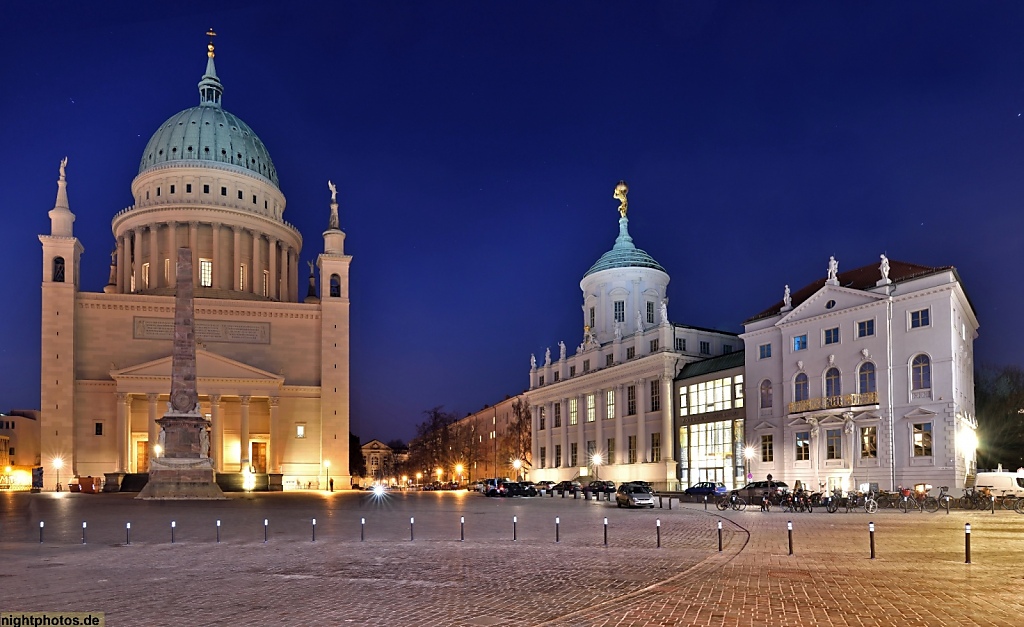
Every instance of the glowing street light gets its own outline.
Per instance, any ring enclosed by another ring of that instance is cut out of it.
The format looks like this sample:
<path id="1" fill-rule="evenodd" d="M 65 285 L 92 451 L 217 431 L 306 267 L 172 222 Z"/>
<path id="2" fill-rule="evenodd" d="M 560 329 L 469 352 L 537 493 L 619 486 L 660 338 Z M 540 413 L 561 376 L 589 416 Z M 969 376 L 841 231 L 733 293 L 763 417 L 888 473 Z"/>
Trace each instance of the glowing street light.
<path id="1" fill-rule="evenodd" d="M 439 484 L 440 483 L 442 476 L 443 472 L 442 468 L 438 467 L 435 471 L 437 476 L 437 480 Z"/>
<path id="2" fill-rule="evenodd" d="M 154 455 L 158 458 L 161 457 L 163 450 L 162 446 L 158 444 L 157 444 L 153 446 L 154 451 Z"/>
<path id="3" fill-rule="evenodd" d="M 330 460 L 325 460 L 324 463 L 328 488 L 329 491 L 333 492 L 333 485 L 330 478 L 329 472 L 331 464 Z"/>
<path id="4" fill-rule="evenodd" d="M 516 481 L 518 482 L 520 479 L 520 470 L 522 466 L 522 461 L 519 459 L 514 460 L 512 465 L 516 472 Z"/>
<path id="5" fill-rule="evenodd" d="M 748 481 L 753 478 L 751 474 L 750 475 L 749 466 L 751 461 L 755 455 L 755 449 L 751 446 L 747 446 L 744 450 L 745 474 Z"/>
<path id="6" fill-rule="evenodd" d="M 599 468 L 603 460 L 601 453 L 593 453 L 591 460 L 593 465 L 595 469 L 595 480 L 599 480 Z"/>
<path id="7" fill-rule="evenodd" d="M 56 491 L 58 492 L 62 491 L 62 487 L 60 481 L 60 470 L 63 466 L 63 462 L 62 458 L 58 457 L 53 459 L 52 464 L 56 471 Z"/>
<path id="8" fill-rule="evenodd" d="M 464 468 L 462 464 L 457 464 L 455 468 L 456 473 L 459 483 L 461 483 L 462 479 L 462 475 Z"/>
<path id="9" fill-rule="evenodd" d="M 421 486 L 422 473 L 417 471 L 416 476 L 416 482 L 417 486 Z"/>

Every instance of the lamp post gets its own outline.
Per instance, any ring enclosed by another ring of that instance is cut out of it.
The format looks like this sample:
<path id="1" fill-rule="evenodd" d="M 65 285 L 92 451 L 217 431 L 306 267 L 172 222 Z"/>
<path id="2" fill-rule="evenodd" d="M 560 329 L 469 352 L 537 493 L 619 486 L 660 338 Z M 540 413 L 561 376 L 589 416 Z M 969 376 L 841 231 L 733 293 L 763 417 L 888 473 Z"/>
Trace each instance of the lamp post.
<path id="1" fill-rule="evenodd" d="M 324 461 L 325 471 L 326 469 L 327 489 L 333 493 L 333 485 L 332 485 L 329 473 L 331 463 L 329 459 Z"/>
<path id="2" fill-rule="evenodd" d="M 458 482 L 460 485 L 462 481 L 462 475 L 464 468 L 462 464 L 457 464 L 455 468 L 456 473 Z"/>
<path id="3" fill-rule="evenodd" d="M 747 446 L 744 450 L 744 461 L 745 477 L 746 481 L 750 481 L 752 477 L 749 470 L 749 465 L 755 454 L 755 449 L 751 446 Z"/>
<path id="4" fill-rule="evenodd" d="M 442 468 L 438 467 L 435 472 L 436 472 L 437 478 L 438 483 L 440 483 L 443 472 Z"/>
<path id="5" fill-rule="evenodd" d="M 602 457 L 600 453 L 596 453 L 592 455 L 591 460 L 595 470 L 595 480 L 599 480 L 599 467 L 603 461 Z"/>
<path id="6" fill-rule="evenodd" d="M 60 470 L 63 466 L 63 462 L 62 458 L 54 458 L 52 464 L 56 471 L 56 484 L 55 491 L 60 492 L 62 491 L 62 486 L 60 480 Z"/>
<path id="7" fill-rule="evenodd" d="M 519 459 L 514 460 L 512 465 L 516 472 L 516 482 L 520 481 L 520 470 L 523 462 Z"/>

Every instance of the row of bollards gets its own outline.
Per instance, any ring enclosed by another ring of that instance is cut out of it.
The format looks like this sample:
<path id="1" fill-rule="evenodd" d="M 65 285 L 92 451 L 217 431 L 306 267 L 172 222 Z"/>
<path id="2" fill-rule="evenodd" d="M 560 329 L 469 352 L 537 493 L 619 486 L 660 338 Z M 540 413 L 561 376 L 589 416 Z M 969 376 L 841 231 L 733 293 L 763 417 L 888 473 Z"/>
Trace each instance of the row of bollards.
<path id="1" fill-rule="evenodd" d="M 965 564 L 971 564 L 971 523 L 965 523 Z M 869 522 L 869 537 L 870 559 L 874 560 L 876 557 L 875 534 L 875 526 L 874 522 Z M 787 521 L 788 545 L 789 555 L 794 555 L 793 534 L 793 525 L 792 521 Z M 722 524 L 719 520 L 718 525 L 719 553 L 722 551 Z"/>

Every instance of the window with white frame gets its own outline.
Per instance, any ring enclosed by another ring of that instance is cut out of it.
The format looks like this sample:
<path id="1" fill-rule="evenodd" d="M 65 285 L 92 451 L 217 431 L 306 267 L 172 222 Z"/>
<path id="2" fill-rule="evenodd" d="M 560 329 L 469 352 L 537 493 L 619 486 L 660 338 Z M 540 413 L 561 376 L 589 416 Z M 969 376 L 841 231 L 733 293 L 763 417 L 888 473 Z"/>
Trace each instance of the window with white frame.
<path id="1" fill-rule="evenodd" d="M 646 303 L 647 315 L 647 324 L 655 324 L 654 303 L 649 301 Z"/>
<path id="2" fill-rule="evenodd" d="M 810 445 L 810 431 L 800 431 L 795 433 L 795 461 L 809 461 Z"/>
<path id="3" fill-rule="evenodd" d="M 834 328 L 824 329 L 824 344 L 827 345 L 839 343 L 840 339 L 840 331 L 839 327 L 832 327 Z"/>
<path id="4" fill-rule="evenodd" d="M 212 287 L 212 260 L 208 259 L 200 259 L 200 270 L 199 275 L 201 287 Z"/>
<path id="5" fill-rule="evenodd" d="M 538 409 L 539 430 L 545 430 L 546 426 L 546 420 L 545 407 L 541 406 Z"/>
<path id="6" fill-rule="evenodd" d="M 261 292 L 263 297 L 269 297 L 269 286 L 270 282 L 268 270 L 264 270 L 262 274 L 263 274 L 262 285 Z"/>
<path id="7" fill-rule="evenodd" d="M 773 443 L 773 435 L 769 434 L 761 435 L 761 462 L 773 462 L 774 458 Z"/>
<path id="8" fill-rule="evenodd" d="M 578 424 L 578 400 L 575 398 L 571 398 L 568 400 L 569 408 L 569 425 L 573 426 Z"/>
<path id="9" fill-rule="evenodd" d="M 773 408 L 773 388 L 771 382 L 767 380 L 762 381 L 759 387 L 760 389 L 760 408 L 764 409 Z"/>
<path id="10" fill-rule="evenodd" d="M 917 391 L 928 390 L 931 388 L 930 379 L 930 360 L 927 355 L 920 354 L 914 357 L 911 364 L 911 368 L 912 390 Z"/>
<path id="11" fill-rule="evenodd" d="M 793 352 L 799 351 L 806 350 L 808 345 L 807 342 L 807 334 L 796 336 L 793 337 Z"/>
<path id="12" fill-rule="evenodd" d="M 607 438 L 607 464 L 615 464 L 615 438 Z"/>
<path id="13" fill-rule="evenodd" d="M 857 334 L 858 338 L 873 336 L 875 335 L 875 324 L 873 319 L 867 320 L 857 322 Z"/>
<path id="14" fill-rule="evenodd" d="M 929 421 L 928 423 L 915 423 L 912 425 L 913 431 L 913 457 L 928 457 L 932 456 L 932 425 Z"/>
<path id="15" fill-rule="evenodd" d="M 877 459 L 877 427 L 874 426 L 860 427 L 860 457 L 863 459 Z"/>
<path id="16" fill-rule="evenodd" d="M 306 437 L 306 425 L 303 423 L 296 424 L 295 437 L 301 439 Z"/>
<path id="17" fill-rule="evenodd" d="M 651 462 L 656 463 L 661 461 L 661 432 L 651 433 Z"/>
<path id="18" fill-rule="evenodd" d="M 635 385 L 628 385 L 627 388 L 627 415 L 636 415 L 636 389 Z"/>
<path id="19" fill-rule="evenodd" d="M 828 429 L 826 432 L 826 460 L 842 460 L 842 429 Z"/>
<path id="20" fill-rule="evenodd" d="M 247 283 L 247 267 L 244 263 L 239 265 L 238 286 L 238 291 L 245 291 Z"/>
<path id="21" fill-rule="evenodd" d="M 794 380 L 794 400 L 798 402 L 801 401 L 805 401 L 809 399 L 809 381 L 807 375 L 804 373 L 799 373 Z"/>
<path id="22" fill-rule="evenodd" d="M 632 464 L 637 463 L 637 435 L 628 436 L 628 459 L 627 463 Z"/>
<path id="23" fill-rule="evenodd" d="M 635 347 L 629 346 L 631 347 L 627 347 L 626 352 L 626 358 L 627 360 L 632 359 L 635 357 Z"/>
<path id="24" fill-rule="evenodd" d="M 606 410 L 606 414 L 605 418 L 609 420 L 614 419 L 615 415 L 615 394 L 614 390 L 607 390 L 605 394 L 606 397 L 605 402 Z"/>
<path id="25" fill-rule="evenodd" d="M 686 342 L 685 338 L 675 338 L 675 350 L 681 352 L 686 350 Z"/>
<path id="26" fill-rule="evenodd" d="M 867 362 L 861 365 L 858 378 L 859 382 L 859 393 L 864 394 L 876 392 L 876 369 L 874 363 Z"/>
<path id="27" fill-rule="evenodd" d="M 610 354 L 609 354 L 605 356 L 605 367 L 610 367 L 614 365 L 614 355 Z"/>
<path id="28" fill-rule="evenodd" d="M 583 371 L 584 373 L 589 372 L 590 368 L 590 360 L 586 358 L 583 362 Z"/>
<path id="29" fill-rule="evenodd" d="M 561 403 L 557 401 L 554 405 L 554 427 L 556 428 L 561 427 Z"/>
<path id="30" fill-rule="evenodd" d="M 545 469 L 546 465 L 546 447 L 542 446 L 539 448 L 540 454 L 540 467 Z"/>
<path id="31" fill-rule="evenodd" d="M 595 394 L 588 394 L 585 396 L 586 410 L 586 418 L 587 422 L 594 422 L 596 418 L 596 403 Z"/>
<path id="32" fill-rule="evenodd" d="M 576 467 L 578 464 L 578 443 L 574 442 L 570 444 L 570 467 Z"/>
<path id="33" fill-rule="evenodd" d="M 142 281 L 144 289 L 150 287 L 150 264 L 151 263 L 147 262 L 142 264 Z"/>
<path id="34" fill-rule="evenodd" d="M 929 313 L 929 309 L 923 309 L 910 312 L 910 328 L 921 328 L 930 326 Z"/>
<path id="35" fill-rule="evenodd" d="M 771 344 L 770 343 L 766 344 L 763 344 L 758 347 L 759 354 L 758 359 L 766 359 L 771 358 L 772 353 L 771 350 Z"/>
<path id="36" fill-rule="evenodd" d="M 625 321 L 624 306 L 624 301 L 618 300 L 613 302 L 613 311 L 614 321 L 621 323 Z"/>
<path id="37" fill-rule="evenodd" d="M 562 463 L 562 449 L 561 445 L 555 445 L 555 450 L 553 467 L 561 467 Z"/>
<path id="38" fill-rule="evenodd" d="M 833 367 L 828 369 L 825 375 L 825 396 L 832 397 L 841 396 L 841 378 L 839 370 Z"/>
<path id="39" fill-rule="evenodd" d="M 595 323 L 596 315 L 594 307 L 589 307 L 589 329 L 595 329 Z"/>
<path id="40" fill-rule="evenodd" d="M 711 349 L 709 341 L 700 341 L 700 354 L 707 355 L 711 355 Z"/>
<path id="41" fill-rule="evenodd" d="M 649 344 L 650 348 L 649 352 L 652 353 L 657 352 L 659 348 L 659 340 L 657 339 L 653 339 L 655 340 L 651 340 Z"/>
<path id="42" fill-rule="evenodd" d="M 651 402 L 650 407 L 650 411 L 654 412 L 656 411 L 660 411 L 660 380 L 652 380 L 650 383 L 650 398 Z"/>
<path id="43" fill-rule="evenodd" d="M 169 285 L 173 284 L 171 270 L 171 261 L 169 258 L 164 260 L 164 274 L 165 284 Z"/>

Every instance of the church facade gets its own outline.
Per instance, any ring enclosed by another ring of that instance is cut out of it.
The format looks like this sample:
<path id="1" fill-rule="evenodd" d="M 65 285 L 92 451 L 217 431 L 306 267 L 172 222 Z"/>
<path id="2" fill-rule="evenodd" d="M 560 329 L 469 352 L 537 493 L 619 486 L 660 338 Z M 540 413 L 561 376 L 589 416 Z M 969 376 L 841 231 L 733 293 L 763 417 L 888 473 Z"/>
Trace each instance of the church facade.
<path id="1" fill-rule="evenodd" d="M 323 248 L 310 263 L 308 282 L 300 280 L 302 235 L 283 218 L 286 202 L 269 152 L 251 128 L 221 106 L 223 88 L 216 71 L 211 42 L 205 72 L 199 84 L 200 103 L 173 116 L 158 128 L 146 146 L 132 188 L 135 204 L 113 215 L 112 229 L 116 242 L 108 283 L 102 293 L 82 292 L 79 262 L 85 246 L 75 237 L 63 161 L 49 234 L 41 235 L 43 271 L 42 294 L 40 452 L 47 490 L 55 485 L 55 463 L 67 475 L 93 476 L 145 472 L 158 447 L 156 420 L 164 414 L 170 393 L 176 257 L 179 247 L 192 251 L 197 349 L 197 381 L 201 410 L 210 421 L 210 455 L 218 472 L 281 475 L 284 486 L 325 485 L 328 471 L 338 487 L 349 486 L 349 256 L 344 253 L 345 234 L 339 228 L 336 188 L 331 184 L 330 213 L 325 200 Z"/>

